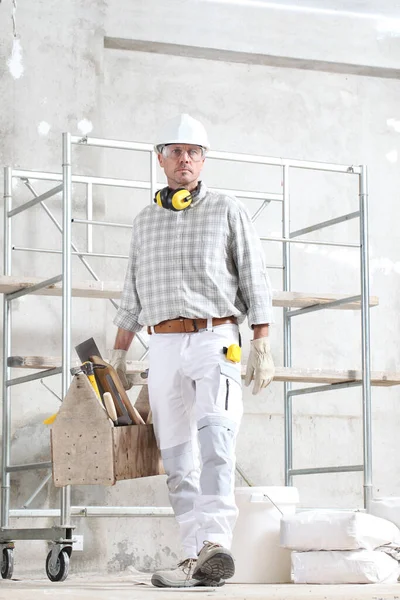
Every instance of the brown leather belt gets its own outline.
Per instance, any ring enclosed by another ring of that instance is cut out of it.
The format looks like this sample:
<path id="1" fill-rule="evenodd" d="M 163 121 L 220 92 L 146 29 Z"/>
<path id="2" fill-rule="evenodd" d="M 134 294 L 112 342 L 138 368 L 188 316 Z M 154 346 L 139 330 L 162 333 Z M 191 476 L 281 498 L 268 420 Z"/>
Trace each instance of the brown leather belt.
<path id="1" fill-rule="evenodd" d="M 179 319 L 166 320 L 154 326 L 154 332 L 158 334 L 163 333 L 192 333 L 207 328 L 207 319 L 202 318 L 198 319 L 178 318 Z M 212 318 L 212 325 L 215 326 L 226 324 L 237 324 L 237 318 L 233 316 L 217 318 Z M 151 328 L 149 326 L 147 329 L 148 334 L 152 334 Z"/>

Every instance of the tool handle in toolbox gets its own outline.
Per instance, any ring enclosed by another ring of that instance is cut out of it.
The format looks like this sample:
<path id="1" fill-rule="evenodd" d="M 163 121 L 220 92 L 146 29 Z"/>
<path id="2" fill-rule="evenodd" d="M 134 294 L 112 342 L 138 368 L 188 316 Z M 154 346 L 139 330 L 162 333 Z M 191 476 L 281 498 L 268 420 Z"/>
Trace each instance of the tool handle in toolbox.
<path id="1" fill-rule="evenodd" d="M 117 415 L 114 402 L 111 393 L 107 392 L 105 392 L 103 396 L 103 399 L 108 415 L 114 423 L 117 421 Z"/>
<path id="2" fill-rule="evenodd" d="M 116 371 L 109 363 L 107 363 L 98 356 L 91 356 L 90 360 L 96 365 L 104 367 L 96 370 L 96 376 L 98 377 L 103 390 L 111 393 L 113 391 L 109 387 L 106 381 L 107 375 L 111 377 L 123 404 L 127 411 L 129 416 L 136 425 L 145 424 L 144 420 L 131 403 Z M 122 413 L 114 399 L 115 406 L 118 416 L 122 416 Z"/>
<path id="3" fill-rule="evenodd" d="M 101 359 L 94 356 L 93 359 L 95 368 L 96 378 L 102 395 L 108 392 L 111 396 L 117 416 L 123 416 L 127 418 L 132 422 L 132 421 L 129 417 L 128 412 L 117 389 L 107 364 Z"/>

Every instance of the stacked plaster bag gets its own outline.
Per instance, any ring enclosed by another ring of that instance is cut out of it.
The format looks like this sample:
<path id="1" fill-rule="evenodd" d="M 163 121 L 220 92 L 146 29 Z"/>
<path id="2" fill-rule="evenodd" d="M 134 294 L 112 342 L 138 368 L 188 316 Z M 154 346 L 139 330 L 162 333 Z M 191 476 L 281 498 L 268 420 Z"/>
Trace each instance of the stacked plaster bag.
<path id="1" fill-rule="evenodd" d="M 400 575 L 400 531 L 394 524 L 384 519 L 360 512 L 311 510 L 288 516 L 284 516 L 281 521 L 281 545 L 292 550 L 292 578 L 294 583 L 324 584 L 377 583 L 395 583 Z"/>
<path id="2" fill-rule="evenodd" d="M 398 527 L 400 528 L 400 497 L 388 497 L 384 498 L 376 498 L 371 501 L 370 512 L 374 515 L 388 520 L 394 523 Z"/>

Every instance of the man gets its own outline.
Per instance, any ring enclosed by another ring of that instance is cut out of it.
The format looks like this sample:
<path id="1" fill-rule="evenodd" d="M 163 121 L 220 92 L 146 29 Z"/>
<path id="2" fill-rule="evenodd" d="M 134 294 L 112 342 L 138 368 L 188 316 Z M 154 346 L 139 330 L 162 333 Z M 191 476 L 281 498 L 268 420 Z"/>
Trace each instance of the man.
<path id="1" fill-rule="evenodd" d="M 209 191 L 199 179 L 209 145 L 207 134 L 202 124 L 184 113 L 167 123 L 155 146 L 160 166 L 164 169 L 169 186 L 157 193 L 154 203 L 141 211 L 134 221 L 129 263 L 120 307 L 114 321 L 118 329 L 111 360 L 128 390 L 130 385 L 126 370 L 126 355 L 135 334 L 146 325 L 149 335 L 149 396 L 155 432 L 167 477 L 170 501 L 180 530 L 185 559 L 174 569 L 156 572 L 152 579 L 153 585 L 163 587 L 183 587 L 201 585 L 221 585 L 234 574 L 234 560 L 229 549 L 237 513 L 234 497 L 235 441 L 243 411 L 242 404 L 239 325 L 246 317 L 254 333 L 246 374 L 246 386 L 254 379 L 253 395 L 269 384 L 275 374 L 268 335 L 271 319 L 271 290 L 264 263 L 261 245 L 245 207 L 233 197 Z"/>

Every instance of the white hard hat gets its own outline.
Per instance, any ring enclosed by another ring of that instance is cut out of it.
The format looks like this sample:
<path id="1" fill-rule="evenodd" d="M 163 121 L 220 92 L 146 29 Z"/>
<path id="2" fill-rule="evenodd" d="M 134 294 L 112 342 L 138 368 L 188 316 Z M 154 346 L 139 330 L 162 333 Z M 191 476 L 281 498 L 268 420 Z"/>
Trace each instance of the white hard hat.
<path id="1" fill-rule="evenodd" d="M 160 153 L 164 145 L 175 143 L 191 144 L 200 146 L 209 151 L 210 146 L 206 130 L 200 122 L 189 115 L 185 113 L 173 118 L 166 123 L 162 129 L 157 141 L 154 147 L 156 152 Z"/>

